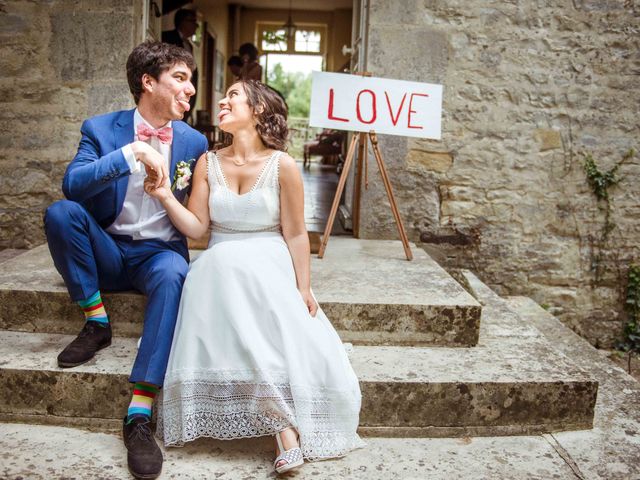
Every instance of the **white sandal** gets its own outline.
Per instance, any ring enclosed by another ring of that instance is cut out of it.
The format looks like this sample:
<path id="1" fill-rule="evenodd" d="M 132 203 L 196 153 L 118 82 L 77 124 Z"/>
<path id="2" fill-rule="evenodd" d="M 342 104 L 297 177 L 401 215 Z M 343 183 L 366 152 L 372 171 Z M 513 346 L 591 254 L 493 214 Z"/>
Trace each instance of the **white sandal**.
<path id="1" fill-rule="evenodd" d="M 301 466 L 304 462 L 302 452 L 299 446 L 285 451 L 280 437 L 280 433 L 275 435 L 279 450 L 282 454 L 278 455 L 274 462 L 274 466 L 275 470 L 278 474 L 287 472 L 293 469 Z M 278 463 L 284 460 L 286 463 L 278 467 Z"/>

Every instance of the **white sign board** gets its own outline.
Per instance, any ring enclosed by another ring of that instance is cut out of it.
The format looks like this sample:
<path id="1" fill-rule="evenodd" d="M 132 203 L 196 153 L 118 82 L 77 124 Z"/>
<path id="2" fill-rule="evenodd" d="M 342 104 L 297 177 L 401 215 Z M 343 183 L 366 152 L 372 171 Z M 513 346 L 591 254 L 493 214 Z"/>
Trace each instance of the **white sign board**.
<path id="1" fill-rule="evenodd" d="M 364 132 L 373 130 L 377 133 L 436 139 L 441 139 L 442 85 L 413 82 L 355 75 L 321 72 L 313 72 L 309 126 Z"/>

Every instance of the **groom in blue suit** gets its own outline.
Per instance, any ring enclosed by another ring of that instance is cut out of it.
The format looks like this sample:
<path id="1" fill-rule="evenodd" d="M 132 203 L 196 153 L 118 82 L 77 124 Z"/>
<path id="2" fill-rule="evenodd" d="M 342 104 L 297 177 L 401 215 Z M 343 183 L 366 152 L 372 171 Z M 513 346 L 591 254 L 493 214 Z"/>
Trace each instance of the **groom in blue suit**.
<path id="1" fill-rule="evenodd" d="M 138 478 L 157 478 L 162 468 L 162 454 L 149 430 L 152 401 L 162 385 L 171 345 L 183 282 L 188 269 L 189 258 L 186 240 L 173 226 L 160 202 L 145 193 L 143 185 L 146 176 L 158 186 L 169 181 L 178 200 L 182 201 L 189 191 L 190 177 L 197 160 L 207 149 L 207 139 L 180 120 L 189 109 L 189 100 L 196 92 L 190 80 L 195 64 L 190 53 L 172 45 L 156 42 L 145 42 L 134 49 L 127 60 L 127 77 L 137 108 L 94 117 L 85 121 L 80 129 L 82 135 L 76 156 L 69 165 L 64 176 L 63 191 L 66 198 L 51 205 L 45 213 L 45 229 L 50 252 L 72 298 L 84 311 L 86 322 L 80 334 L 58 356 L 59 367 L 72 367 L 86 362 L 111 343 L 111 326 L 101 298 L 101 290 L 138 290 L 147 296 L 142 339 L 129 380 L 134 384 L 133 395 L 123 427 L 123 434 L 128 453 L 129 470 Z"/>

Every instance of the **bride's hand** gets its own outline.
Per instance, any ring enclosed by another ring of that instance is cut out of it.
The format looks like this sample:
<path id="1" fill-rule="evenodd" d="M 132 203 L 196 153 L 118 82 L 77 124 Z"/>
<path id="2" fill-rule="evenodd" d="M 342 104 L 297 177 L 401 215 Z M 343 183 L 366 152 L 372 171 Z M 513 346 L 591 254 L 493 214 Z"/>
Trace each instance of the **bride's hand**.
<path id="1" fill-rule="evenodd" d="M 170 184 L 168 178 L 165 183 L 156 188 L 155 184 L 157 179 L 153 176 L 147 176 L 144 181 L 144 189 L 147 194 L 161 201 L 165 200 L 167 198 L 172 195 Z"/>
<path id="2" fill-rule="evenodd" d="M 318 309 L 318 305 L 311 293 L 310 291 L 301 291 L 301 294 L 311 316 L 315 317 L 316 314 Z"/>

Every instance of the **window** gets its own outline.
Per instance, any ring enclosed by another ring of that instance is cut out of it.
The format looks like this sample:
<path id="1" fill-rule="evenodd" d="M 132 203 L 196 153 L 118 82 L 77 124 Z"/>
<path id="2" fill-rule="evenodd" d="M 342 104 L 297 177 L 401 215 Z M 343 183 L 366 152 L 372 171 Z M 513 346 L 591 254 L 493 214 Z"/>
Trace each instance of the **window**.
<path id="1" fill-rule="evenodd" d="M 257 32 L 258 44 L 262 52 L 273 52 L 293 54 L 324 54 L 326 47 L 326 25 L 296 24 L 296 29 L 292 39 L 287 38 L 286 32 L 281 24 L 263 23 L 258 21 L 257 28 Z"/>
<path id="2" fill-rule="evenodd" d="M 265 29 L 262 31 L 261 50 L 267 52 L 287 52 L 287 43 L 286 34 L 285 30 L 281 29 Z"/>
<path id="3" fill-rule="evenodd" d="M 319 31 L 305 30 L 297 30 L 295 33 L 295 52 L 298 53 L 305 52 L 320 53 L 321 39 L 321 34 Z"/>

